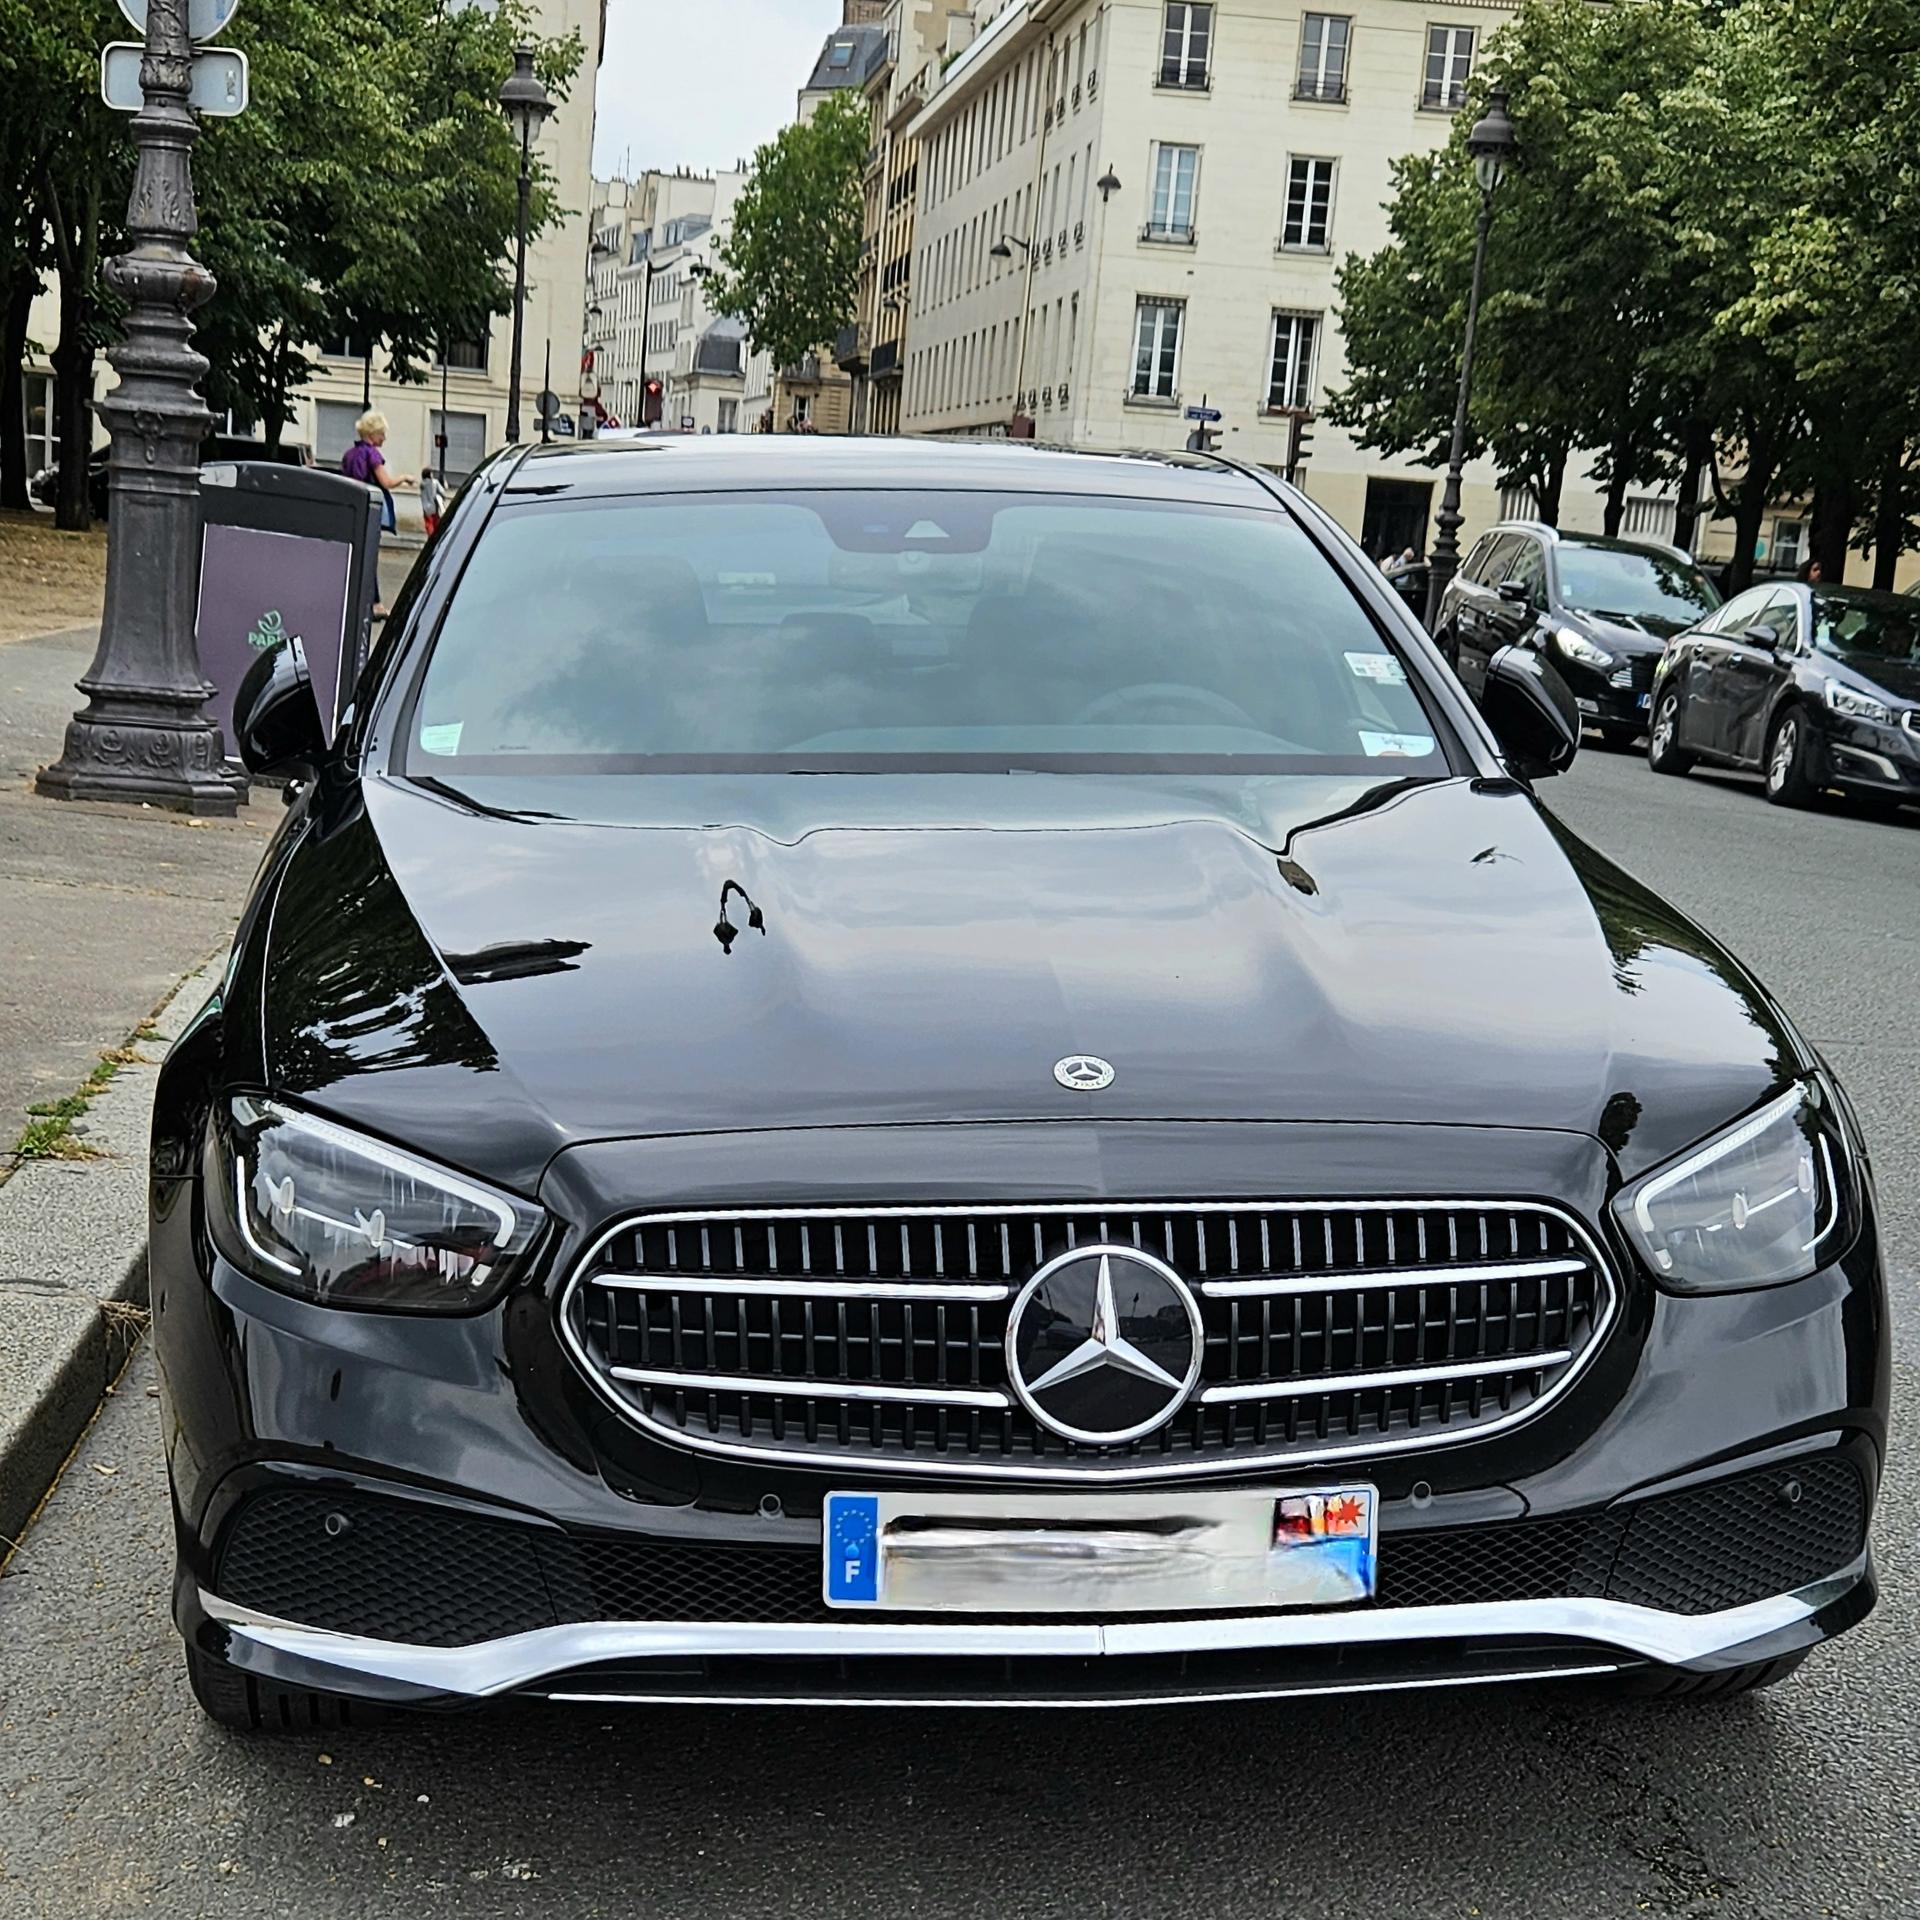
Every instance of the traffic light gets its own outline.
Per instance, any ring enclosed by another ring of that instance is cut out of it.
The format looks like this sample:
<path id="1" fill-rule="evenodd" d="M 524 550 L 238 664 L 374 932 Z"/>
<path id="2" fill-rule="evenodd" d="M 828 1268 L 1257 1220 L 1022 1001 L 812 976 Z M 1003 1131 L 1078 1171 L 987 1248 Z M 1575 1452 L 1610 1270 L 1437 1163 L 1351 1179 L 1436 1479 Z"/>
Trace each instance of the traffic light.
<path id="1" fill-rule="evenodd" d="M 1291 416 L 1289 427 L 1289 443 L 1286 477 L 1289 482 L 1297 485 L 1301 483 L 1301 471 L 1311 456 L 1311 444 L 1313 436 L 1311 413 L 1297 412 Z"/>
<path id="2" fill-rule="evenodd" d="M 644 383 L 643 396 L 642 425 L 651 427 L 659 424 L 663 417 L 664 407 L 664 390 L 662 381 L 658 379 L 649 379 Z"/>

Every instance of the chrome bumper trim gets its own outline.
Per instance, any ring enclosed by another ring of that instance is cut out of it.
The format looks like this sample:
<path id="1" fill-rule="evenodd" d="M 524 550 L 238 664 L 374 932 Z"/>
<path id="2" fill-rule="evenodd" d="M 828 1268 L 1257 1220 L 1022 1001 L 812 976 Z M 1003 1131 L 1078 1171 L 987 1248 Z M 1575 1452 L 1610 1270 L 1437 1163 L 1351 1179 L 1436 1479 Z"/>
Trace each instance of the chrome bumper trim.
<path id="1" fill-rule="evenodd" d="M 1870 1555 L 1864 1553 L 1846 1569 L 1794 1592 L 1711 1614 L 1683 1615 L 1603 1599 L 1553 1599 L 1348 1612 L 1123 1621 L 1100 1624 L 903 1623 L 864 1618 L 792 1624 L 603 1622 L 550 1627 L 459 1648 L 424 1647 L 312 1628 L 233 1605 L 202 1589 L 200 1606 L 240 1643 L 339 1670 L 344 1684 L 355 1674 L 441 1695 L 483 1698 L 526 1687 L 594 1664 L 673 1657 L 770 1655 L 1074 1657 L 1375 1645 L 1510 1637 L 1559 1640 L 1615 1650 L 1629 1657 L 1673 1665 L 1705 1665 L 1746 1645 L 1808 1622 L 1870 1575 Z"/>

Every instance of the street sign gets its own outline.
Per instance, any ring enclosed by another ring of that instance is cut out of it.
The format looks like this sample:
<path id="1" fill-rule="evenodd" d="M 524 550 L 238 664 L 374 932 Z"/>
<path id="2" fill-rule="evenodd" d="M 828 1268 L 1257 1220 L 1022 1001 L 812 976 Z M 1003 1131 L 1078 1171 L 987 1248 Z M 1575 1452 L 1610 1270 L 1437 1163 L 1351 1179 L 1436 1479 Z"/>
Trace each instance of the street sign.
<path id="1" fill-rule="evenodd" d="M 1189 406 L 1185 411 L 1185 417 L 1191 420 L 1209 423 L 1219 423 L 1223 418 L 1223 411 L 1206 406 Z"/>
<path id="2" fill-rule="evenodd" d="M 693 433 L 696 423 L 694 415 L 682 415 L 680 421 L 681 430 L 686 433 Z"/>
<path id="3" fill-rule="evenodd" d="M 249 100 L 249 67 L 246 53 L 234 49 L 200 48 L 193 57 L 188 105 L 207 117 L 233 117 L 245 111 Z M 146 104 L 139 76 L 145 48 L 138 43 L 111 43 L 103 50 L 101 62 L 101 97 L 111 109 L 126 112 L 140 112 Z"/>
<path id="4" fill-rule="evenodd" d="M 239 0 L 187 0 L 189 38 L 197 43 L 206 41 L 225 28 L 237 12 Z M 148 0 L 119 0 L 120 10 L 134 29 L 144 37 L 147 30 Z"/>
<path id="5" fill-rule="evenodd" d="M 536 415 L 544 421 L 550 422 L 558 418 L 561 412 L 562 404 L 557 394 L 552 389 L 546 389 L 540 394 L 536 403 Z"/>

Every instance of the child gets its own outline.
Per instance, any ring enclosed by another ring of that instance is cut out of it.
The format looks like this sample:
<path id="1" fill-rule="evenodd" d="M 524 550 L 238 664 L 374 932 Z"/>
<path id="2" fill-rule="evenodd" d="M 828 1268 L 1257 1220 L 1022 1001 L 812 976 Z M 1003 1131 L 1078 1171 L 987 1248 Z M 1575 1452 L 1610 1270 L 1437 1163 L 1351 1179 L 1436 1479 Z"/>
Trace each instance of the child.
<path id="1" fill-rule="evenodd" d="M 419 483 L 419 494 L 424 530 L 429 539 L 435 534 L 441 515 L 443 500 L 443 490 L 435 474 L 430 469 L 422 474 Z"/>

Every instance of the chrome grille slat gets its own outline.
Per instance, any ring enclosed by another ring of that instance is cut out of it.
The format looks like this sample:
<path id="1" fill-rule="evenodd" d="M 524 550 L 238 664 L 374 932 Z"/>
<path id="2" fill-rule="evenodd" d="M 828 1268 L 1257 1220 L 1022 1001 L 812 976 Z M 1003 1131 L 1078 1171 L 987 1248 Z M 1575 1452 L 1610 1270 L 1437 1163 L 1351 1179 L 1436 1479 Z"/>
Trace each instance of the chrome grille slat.
<path id="1" fill-rule="evenodd" d="M 1572 1385 L 1618 1315 L 1618 1287 L 1589 1232 L 1566 1211 L 1543 1203 L 1455 1199 L 1353 1200 L 720 1210 L 634 1216 L 602 1234 L 562 1291 L 562 1335 L 589 1379 L 626 1417 L 660 1437 L 702 1450 L 855 1468 L 1051 1479 L 1147 1479 L 1458 1442 L 1526 1420 Z M 1096 1448 L 1048 1435 L 1008 1391 L 1004 1333 L 1012 1299 L 1035 1267 L 1066 1249 L 1101 1241 L 1160 1250 L 1192 1288 L 1204 1322 L 1202 1375 L 1192 1402 L 1161 1430 L 1123 1446 Z"/>

